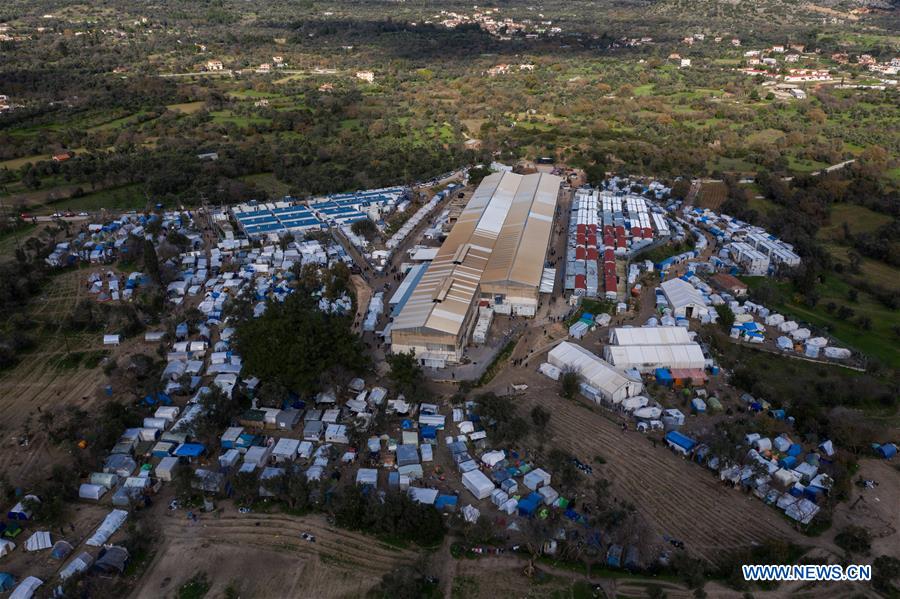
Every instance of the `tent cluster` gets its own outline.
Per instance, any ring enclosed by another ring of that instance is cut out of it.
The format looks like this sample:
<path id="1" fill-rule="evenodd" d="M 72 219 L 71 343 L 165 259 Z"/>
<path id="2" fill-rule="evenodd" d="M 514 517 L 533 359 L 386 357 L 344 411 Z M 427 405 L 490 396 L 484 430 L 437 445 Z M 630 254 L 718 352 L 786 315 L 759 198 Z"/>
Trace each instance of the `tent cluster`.
<path id="1" fill-rule="evenodd" d="M 103 224 L 97 223 L 90 224 L 70 240 L 56 245 L 53 251 L 45 260 L 47 264 L 53 267 L 63 267 L 72 265 L 78 262 L 87 262 L 93 264 L 108 264 L 120 258 L 128 259 L 129 242 L 135 239 L 139 240 L 149 236 L 157 244 L 164 240 L 168 232 L 177 233 L 187 239 L 192 248 L 199 247 L 202 243 L 202 237 L 194 226 L 193 213 L 186 211 L 169 211 L 161 213 L 146 214 L 135 212 L 126 213 L 116 219 Z M 148 228 L 155 231 L 157 222 L 160 225 L 155 237 L 148 232 Z"/>
<path id="2" fill-rule="evenodd" d="M 714 454 L 708 446 L 675 431 L 670 431 L 666 436 L 667 445 L 674 451 L 706 467 L 717 474 L 720 481 L 733 487 L 739 487 L 751 493 L 767 504 L 777 507 L 789 517 L 805 525 L 810 523 L 819 511 L 822 500 L 829 494 L 834 482 L 827 472 L 835 454 L 835 448 L 831 441 L 823 441 L 812 451 L 807 451 L 802 444 L 794 441 L 785 433 L 773 438 L 763 437 L 756 433 L 747 434 L 743 441 L 747 450 L 742 461 L 735 463 Z"/>

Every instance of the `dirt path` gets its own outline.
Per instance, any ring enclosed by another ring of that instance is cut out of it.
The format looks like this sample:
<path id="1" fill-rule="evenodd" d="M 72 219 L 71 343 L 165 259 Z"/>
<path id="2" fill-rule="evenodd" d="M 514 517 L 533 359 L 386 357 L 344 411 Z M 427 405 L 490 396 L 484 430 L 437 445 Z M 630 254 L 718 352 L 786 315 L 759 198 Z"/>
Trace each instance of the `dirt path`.
<path id="1" fill-rule="evenodd" d="M 245 597 L 339 597 L 363 595 L 376 584 L 384 573 L 417 558 L 417 552 L 393 547 L 366 536 L 331 527 L 322 516 L 292 517 L 276 514 L 239 514 L 229 506 L 221 517 L 203 515 L 198 523 L 188 523 L 184 511 L 168 512 L 159 516 L 161 542 L 155 558 L 131 596 L 138 599 L 172 597 L 180 586 L 198 572 L 207 572 L 213 585 L 207 596 L 220 598 L 230 584 Z M 317 537 L 314 544 L 299 538 L 302 532 L 309 532 Z"/>

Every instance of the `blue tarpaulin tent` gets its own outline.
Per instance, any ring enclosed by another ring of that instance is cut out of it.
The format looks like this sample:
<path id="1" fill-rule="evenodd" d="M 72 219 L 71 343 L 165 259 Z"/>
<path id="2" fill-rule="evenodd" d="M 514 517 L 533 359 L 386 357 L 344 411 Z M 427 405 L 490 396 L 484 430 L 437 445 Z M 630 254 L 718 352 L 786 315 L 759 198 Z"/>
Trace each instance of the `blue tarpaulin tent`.
<path id="1" fill-rule="evenodd" d="M 439 511 L 444 510 L 453 511 L 456 509 L 458 502 L 458 497 L 451 495 L 439 495 L 435 501 L 434 505 Z"/>
<path id="2" fill-rule="evenodd" d="M 204 445 L 197 443 L 183 443 L 175 449 L 174 455 L 178 457 L 184 457 L 191 458 L 198 457 L 204 454 L 206 450 Z"/>
<path id="3" fill-rule="evenodd" d="M 674 381 L 671 373 L 669 369 L 663 368 L 659 368 L 655 370 L 655 375 L 657 383 L 663 385 L 667 386 L 671 386 Z"/>
<path id="4" fill-rule="evenodd" d="M 794 456 L 794 457 L 798 456 L 802 453 L 803 449 L 801 445 L 796 443 L 791 445 L 788 449 L 786 453 L 790 456 Z"/>
<path id="5" fill-rule="evenodd" d="M 518 505 L 519 515 L 528 517 L 532 516 L 539 506 L 542 505 L 542 496 L 538 493 L 534 492 L 524 498 L 519 500 Z"/>
<path id="6" fill-rule="evenodd" d="M 885 459 L 889 459 L 893 457 L 897 454 L 897 446 L 891 443 L 887 443 L 876 446 L 875 449 L 879 456 Z"/>
<path id="7" fill-rule="evenodd" d="M 689 452 L 696 446 L 696 441 L 674 430 L 667 433 L 665 438 L 669 444 L 681 449 L 685 453 Z"/>
<path id="8" fill-rule="evenodd" d="M 5 572 L 0 572 L 0 592 L 4 592 L 9 591 L 13 589 L 15 585 L 15 579 L 12 574 Z"/>

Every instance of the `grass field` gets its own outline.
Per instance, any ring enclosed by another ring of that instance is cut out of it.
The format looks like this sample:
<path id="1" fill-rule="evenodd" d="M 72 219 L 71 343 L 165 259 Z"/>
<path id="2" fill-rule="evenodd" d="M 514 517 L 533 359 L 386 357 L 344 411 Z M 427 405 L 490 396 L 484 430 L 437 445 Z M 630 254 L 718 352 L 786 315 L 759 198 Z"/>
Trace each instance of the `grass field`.
<path id="1" fill-rule="evenodd" d="M 891 217 L 887 215 L 873 211 L 865 207 L 853 204 L 835 204 L 830 211 L 830 225 L 819 229 L 817 237 L 824 240 L 839 238 L 842 234 L 843 224 L 847 223 L 851 234 L 868 233 L 876 230 L 882 226 L 891 222 Z"/>
<path id="2" fill-rule="evenodd" d="M 4 161 L 0 161 L 0 169 L 16 170 L 29 163 L 35 163 L 39 161 L 48 160 L 51 158 L 49 154 L 41 154 L 30 156 L 12 159 Z"/>
<path id="3" fill-rule="evenodd" d="M 147 201 L 138 184 L 133 184 L 89 193 L 77 198 L 70 198 L 46 205 L 43 211 L 71 210 L 76 211 L 97 211 L 103 209 L 124 210 L 140 209 L 146 207 Z"/>
<path id="4" fill-rule="evenodd" d="M 789 282 L 776 283 L 784 301 L 767 307 L 781 313 L 819 328 L 842 343 L 850 347 L 881 360 L 892 367 L 900 367 L 900 344 L 892 328 L 900 326 L 900 313 L 891 310 L 864 292 L 858 290 L 858 298 L 856 302 L 849 301 L 848 294 L 852 287 L 844 280 L 833 274 L 829 274 L 817 289 L 821 296 L 816 306 L 811 308 L 807 305 L 793 291 Z M 825 307 L 831 302 L 854 309 L 855 316 L 849 320 L 839 318 L 836 313 L 829 313 Z M 862 330 L 854 321 L 860 316 L 868 316 L 872 322 L 871 330 Z M 746 277 L 742 279 L 752 288 L 763 284 L 766 279 L 761 277 Z"/>
<path id="5" fill-rule="evenodd" d="M 273 173 L 257 173 L 259 174 L 250 175 L 240 178 L 245 182 L 254 186 L 255 188 L 266 191 L 271 198 L 280 198 L 289 194 L 289 186 L 277 179 Z"/>
<path id="6" fill-rule="evenodd" d="M 169 110 L 185 114 L 193 114 L 203 109 L 207 104 L 203 101 L 198 101 L 194 102 L 167 105 L 166 108 Z"/>

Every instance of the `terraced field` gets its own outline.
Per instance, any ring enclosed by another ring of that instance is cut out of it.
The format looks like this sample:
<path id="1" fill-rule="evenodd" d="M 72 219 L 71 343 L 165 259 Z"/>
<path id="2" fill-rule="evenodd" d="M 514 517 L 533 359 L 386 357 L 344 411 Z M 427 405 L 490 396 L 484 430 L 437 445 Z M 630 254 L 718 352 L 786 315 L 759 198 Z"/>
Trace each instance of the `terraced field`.
<path id="1" fill-rule="evenodd" d="M 296 518 L 275 514 L 239 514 L 230 508 L 219 518 L 204 516 L 196 523 L 186 523 L 183 512 L 170 512 L 160 518 L 161 542 L 157 555 L 132 595 L 137 599 L 171 597 L 180 586 L 197 572 L 206 572 L 214 582 L 207 596 L 219 598 L 230 584 L 243 597 L 316 597 L 361 596 L 374 586 L 385 572 L 415 560 L 418 554 L 412 551 L 393 547 L 366 536 L 331 527 L 322 516 Z M 316 543 L 305 542 L 300 536 L 304 531 L 315 535 Z"/>
<path id="2" fill-rule="evenodd" d="M 663 534 L 683 540 L 689 552 L 713 562 L 722 558 L 723 552 L 746 547 L 767 539 L 777 538 L 798 540 L 799 536 L 778 512 L 766 506 L 755 498 L 725 487 L 700 466 L 683 460 L 661 446 L 654 448 L 644 436 L 633 431 L 623 432 L 619 423 L 611 418 L 611 413 L 591 408 L 580 400 L 568 401 L 557 396 L 558 385 L 529 369 L 511 368 L 490 384 L 492 389 L 500 391 L 512 382 L 527 382 L 530 390 L 520 398 L 523 414 L 539 403 L 552 412 L 548 437 L 556 445 L 589 464 L 600 454 L 607 464 L 594 469 L 594 476 L 602 476 L 613 482 L 613 495 L 633 504 L 651 529 L 658 535 L 653 541 L 661 546 Z"/>

